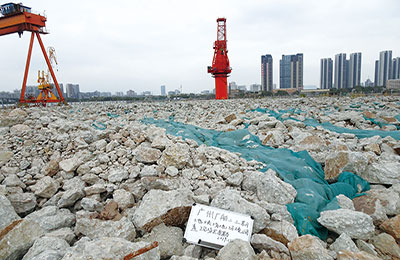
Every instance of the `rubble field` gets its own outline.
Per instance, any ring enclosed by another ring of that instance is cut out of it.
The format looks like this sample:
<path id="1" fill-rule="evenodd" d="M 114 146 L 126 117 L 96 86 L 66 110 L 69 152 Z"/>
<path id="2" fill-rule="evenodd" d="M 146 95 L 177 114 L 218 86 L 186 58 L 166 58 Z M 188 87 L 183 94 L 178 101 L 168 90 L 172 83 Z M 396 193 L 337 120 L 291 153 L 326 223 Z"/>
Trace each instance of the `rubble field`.
<path id="1" fill-rule="evenodd" d="M 400 97 L 371 96 L 354 98 L 346 97 L 285 98 L 184 101 L 130 103 L 120 102 L 73 103 L 68 106 L 59 106 L 6 109 L 0 110 L 0 259 L 47 259 L 51 260 L 94 259 L 120 259 L 157 241 L 158 246 L 132 259 L 210 260 L 323 259 L 400 259 Z M 184 235 L 191 207 L 195 202 L 252 216 L 254 223 L 250 241 L 232 240 L 218 251 L 185 242 Z M 308 179 L 307 173 L 316 174 Z"/>

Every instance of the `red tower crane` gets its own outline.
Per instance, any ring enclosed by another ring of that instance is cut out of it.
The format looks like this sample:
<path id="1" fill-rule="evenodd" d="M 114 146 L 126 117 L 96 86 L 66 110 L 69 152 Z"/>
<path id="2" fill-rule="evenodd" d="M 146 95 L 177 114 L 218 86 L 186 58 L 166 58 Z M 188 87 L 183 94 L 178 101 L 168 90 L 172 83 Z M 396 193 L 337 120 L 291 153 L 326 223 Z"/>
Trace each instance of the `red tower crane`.
<path id="1" fill-rule="evenodd" d="M 208 66 L 208 73 L 211 73 L 215 80 L 215 91 L 216 99 L 227 99 L 227 78 L 231 72 L 232 68 L 230 67 L 229 60 L 227 55 L 228 51 L 227 49 L 226 30 L 226 18 L 217 18 L 217 39 L 214 44 L 214 54 L 213 59 L 212 66 Z"/>
<path id="2" fill-rule="evenodd" d="M 48 103 L 66 103 L 63 96 L 46 52 L 45 48 L 41 39 L 40 34 L 48 34 L 44 29 L 47 18 L 37 14 L 31 13 L 31 8 L 21 5 L 23 4 L 8 3 L 0 6 L 0 11 L 2 15 L 0 18 L 0 36 L 14 33 L 18 33 L 20 37 L 24 31 L 31 31 L 31 36 L 27 59 L 19 103 L 21 104 L 32 103 L 43 104 L 44 106 Z M 25 99 L 25 94 L 26 84 L 30 62 L 34 38 L 35 34 L 36 35 L 48 67 L 50 73 L 59 96 L 58 99 L 51 91 L 52 86 L 49 84 L 45 87 L 39 88 L 41 91 L 40 95 L 36 98 L 29 99 Z"/>

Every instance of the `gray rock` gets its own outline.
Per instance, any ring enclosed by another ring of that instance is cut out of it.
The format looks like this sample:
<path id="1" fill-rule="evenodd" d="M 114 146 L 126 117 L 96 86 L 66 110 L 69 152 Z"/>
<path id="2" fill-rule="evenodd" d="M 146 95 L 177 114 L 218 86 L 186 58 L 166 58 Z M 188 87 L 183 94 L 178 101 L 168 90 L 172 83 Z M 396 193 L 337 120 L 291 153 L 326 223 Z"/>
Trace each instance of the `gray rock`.
<path id="1" fill-rule="evenodd" d="M 45 234 L 49 237 L 54 237 L 59 238 L 66 241 L 68 244 L 72 244 L 72 243 L 76 237 L 73 231 L 69 228 L 62 228 L 55 230 Z"/>
<path id="2" fill-rule="evenodd" d="M 150 190 L 143 198 L 139 206 L 133 215 L 133 219 L 132 220 L 137 228 L 147 231 L 151 231 L 153 227 L 163 223 L 168 225 L 179 226 L 183 224 L 187 221 L 191 207 L 194 202 L 193 198 L 193 194 L 190 190 L 184 189 L 177 190 L 170 191 L 154 190 Z"/>
<path id="3" fill-rule="evenodd" d="M 237 239 L 236 239 L 230 242 L 229 243 L 219 250 L 216 260 L 256 260 L 257 258 L 254 251 L 249 242 Z"/>
<path id="4" fill-rule="evenodd" d="M 349 236 L 345 233 L 343 233 L 336 239 L 334 243 L 331 244 L 329 248 L 337 253 L 340 251 L 344 251 L 345 250 L 354 252 L 358 252 L 360 251 L 357 247 L 355 243 L 353 241 L 350 236 Z"/>
<path id="5" fill-rule="evenodd" d="M 18 186 L 24 189 L 26 186 L 18 177 L 16 174 L 6 174 L 6 178 L 4 179 L 2 184 L 8 187 L 14 187 Z"/>
<path id="6" fill-rule="evenodd" d="M 63 188 L 65 190 L 80 189 L 84 189 L 85 187 L 85 182 L 78 176 L 76 176 L 72 178 L 64 181 L 62 189 Z"/>
<path id="7" fill-rule="evenodd" d="M 260 251 L 265 250 L 269 251 L 272 250 L 280 253 L 284 253 L 288 255 L 289 255 L 289 251 L 287 247 L 283 244 L 277 241 L 276 241 L 264 234 L 253 234 L 251 238 L 251 245 L 255 248 Z"/>
<path id="8" fill-rule="evenodd" d="M 84 191 L 86 195 L 86 196 L 90 196 L 94 194 L 99 194 L 105 192 L 106 192 L 105 184 L 97 183 L 91 186 L 87 187 L 86 188 L 85 186 Z"/>
<path id="9" fill-rule="evenodd" d="M 304 235 L 299 237 L 292 242 L 288 243 L 288 248 L 290 252 L 292 259 L 301 260 L 333 260 L 334 258 L 330 256 L 328 250 L 323 246 L 321 242 L 318 238 L 311 235 Z"/>
<path id="10" fill-rule="evenodd" d="M 296 190 L 290 184 L 286 183 L 280 179 L 276 176 L 276 172 L 270 169 L 265 173 L 254 171 L 245 173 L 245 179 L 243 182 L 243 188 L 250 191 L 255 191 L 259 200 L 262 201 L 284 205 L 289 203 L 293 203 L 295 198 L 297 194 Z"/>
<path id="11" fill-rule="evenodd" d="M 137 250 L 149 245 L 149 244 L 145 242 L 141 242 L 133 243 L 126 240 L 122 238 L 110 237 L 104 237 L 91 241 L 83 241 L 75 246 L 68 249 L 65 255 L 61 260 L 76 260 L 99 259 L 123 259 L 127 255 Z M 136 257 L 135 260 L 160 260 L 160 257 L 158 247 L 157 247 L 141 255 Z"/>
<path id="12" fill-rule="evenodd" d="M 397 161 L 381 160 L 378 162 L 374 162 L 369 165 L 365 171 L 358 174 L 367 181 L 371 183 L 388 184 L 395 184 L 400 183 L 400 162 Z"/>
<path id="13" fill-rule="evenodd" d="M 8 200 L 9 200 L 18 214 L 27 214 L 33 211 L 35 208 L 37 204 L 35 195 L 32 193 L 15 193 L 7 195 Z"/>
<path id="14" fill-rule="evenodd" d="M 340 208 L 345 209 L 349 209 L 354 211 L 355 210 L 354 206 L 353 201 L 344 195 L 342 194 L 341 194 L 337 196 L 336 197 L 338 201 L 338 205 L 339 203 Z"/>
<path id="15" fill-rule="evenodd" d="M 380 200 L 376 198 L 375 198 L 369 194 L 365 194 L 367 195 L 360 196 L 353 199 L 353 204 L 355 208 L 355 210 L 363 212 L 371 216 L 375 225 L 378 225 L 388 219 L 387 215 L 386 214 L 386 210 L 382 205 Z"/>
<path id="16" fill-rule="evenodd" d="M 113 192 L 113 199 L 117 202 L 120 209 L 123 210 L 131 207 L 134 205 L 135 201 L 134 197 L 131 192 L 129 192 L 123 189 L 118 189 Z"/>
<path id="17" fill-rule="evenodd" d="M 283 220 L 281 221 L 273 221 L 270 223 L 268 225 L 263 231 L 264 233 L 273 239 L 282 243 L 286 245 L 290 242 L 295 240 L 298 236 L 297 230 L 295 226 L 291 223 L 287 221 Z"/>
<path id="18" fill-rule="evenodd" d="M 368 215 L 364 213 L 347 209 L 338 209 L 336 210 L 330 210 L 321 212 L 321 216 L 317 219 L 318 222 L 329 230 L 333 231 L 339 234 L 347 233 L 351 238 L 360 239 L 369 239 L 374 233 L 375 229 L 372 218 Z"/>
<path id="19" fill-rule="evenodd" d="M 71 227 L 75 222 L 75 215 L 67 209 L 59 209 L 55 206 L 47 206 L 26 216 L 25 219 L 34 221 L 39 223 L 40 227 L 47 232 L 61 228 L 67 227 Z"/>
<path id="20" fill-rule="evenodd" d="M 175 256 L 175 255 L 171 257 L 170 260 L 198 260 L 198 258 L 196 258 L 188 256 Z"/>
<path id="21" fill-rule="evenodd" d="M 151 144 L 151 147 L 163 150 L 164 149 L 168 146 L 172 144 L 171 140 L 164 136 L 158 136 L 154 138 Z"/>
<path id="22" fill-rule="evenodd" d="M 165 173 L 172 177 L 177 176 L 179 172 L 177 168 L 173 166 L 168 166 L 165 171 Z"/>
<path id="23" fill-rule="evenodd" d="M 69 244 L 64 240 L 59 238 L 53 237 L 49 237 L 45 236 L 40 238 L 35 241 L 33 245 L 24 256 L 21 260 L 29 260 L 33 259 L 37 260 L 42 259 L 50 260 L 50 259 L 54 260 L 58 260 L 62 258 L 65 253 L 67 248 L 69 248 Z"/>
<path id="24" fill-rule="evenodd" d="M 151 233 L 143 237 L 140 241 L 150 242 L 151 243 L 155 241 L 159 242 L 159 247 L 160 257 L 163 259 L 170 257 L 174 255 L 182 255 L 184 250 L 182 243 L 183 237 L 183 232 L 180 228 L 176 227 L 169 227 L 164 224 L 161 224 L 155 227 L 154 227 Z"/>
<path id="25" fill-rule="evenodd" d="M 380 257 L 387 256 L 388 256 L 392 259 L 399 259 L 400 257 L 400 248 L 393 237 L 390 235 L 386 233 L 382 233 L 373 237 L 371 240 L 372 244 L 374 245 L 377 250 Z"/>
<path id="26" fill-rule="evenodd" d="M 235 190 L 225 189 L 220 191 L 212 201 L 210 205 L 214 207 L 217 207 L 222 209 L 229 210 L 240 213 L 249 215 L 253 217 L 254 219 L 253 232 L 257 233 L 258 232 L 263 229 L 268 225 L 270 219 L 268 213 L 262 208 L 258 205 L 250 202 L 241 197 L 240 193 Z"/>
<path id="27" fill-rule="evenodd" d="M 190 159 L 190 150 L 188 145 L 186 144 L 176 143 L 178 144 L 173 144 L 167 147 L 163 152 L 161 157 L 159 161 L 159 164 L 164 166 L 166 167 L 170 166 L 174 166 L 178 169 L 182 169 L 183 168 L 189 163 Z"/>
<path id="28" fill-rule="evenodd" d="M 81 204 L 82 208 L 88 211 L 98 211 L 98 212 L 102 210 L 103 206 L 100 202 L 92 198 L 88 198 L 86 197 L 81 200 Z"/>
<path id="29" fill-rule="evenodd" d="M 135 152 L 137 161 L 145 163 L 155 163 L 161 156 L 161 151 L 158 149 L 152 148 L 147 146 L 143 144 L 142 144 L 137 147 Z"/>
<path id="30" fill-rule="evenodd" d="M 375 247 L 373 245 L 362 240 L 357 240 L 356 243 L 359 250 L 364 251 L 372 255 L 377 256 L 377 252 L 375 251 Z"/>
<path id="31" fill-rule="evenodd" d="M 243 180 L 243 174 L 242 172 L 238 172 L 236 173 L 235 173 L 230 176 L 226 179 L 226 181 L 229 185 L 236 186 L 240 186 Z"/>
<path id="32" fill-rule="evenodd" d="M 26 134 L 33 129 L 30 128 L 30 127 L 24 124 L 19 124 L 12 126 L 10 129 L 10 134 L 17 136 L 22 136 Z"/>
<path id="33" fill-rule="evenodd" d="M 145 165 L 141 171 L 140 173 L 140 177 L 159 176 L 159 172 L 157 170 L 157 166 L 155 165 Z"/>
<path id="34" fill-rule="evenodd" d="M 136 237 L 136 231 L 131 221 L 130 221 L 125 217 L 117 221 L 107 220 L 108 221 L 97 219 L 93 219 L 81 217 L 77 219 L 75 227 L 75 234 L 77 235 L 81 234 L 86 236 L 92 239 L 96 238 L 107 237 L 119 237 L 131 241 Z"/>
<path id="35" fill-rule="evenodd" d="M 375 198 L 380 201 L 380 203 L 383 207 L 385 210 L 387 215 L 395 215 L 400 214 L 400 195 L 396 192 L 392 190 L 388 189 L 372 189 L 366 192 L 366 193 L 373 198 Z"/>
<path id="36" fill-rule="evenodd" d="M 64 207 L 68 207 L 74 205 L 77 201 L 85 196 L 84 191 L 81 189 L 70 189 L 63 193 L 63 194 L 59 201 L 58 200 L 57 206 L 61 208 Z"/>
<path id="37" fill-rule="evenodd" d="M 37 196 L 45 198 L 51 198 L 57 191 L 59 186 L 57 182 L 51 177 L 50 176 L 46 176 L 37 181 L 39 182 L 37 182 L 35 185 L 30 186 L 31 189 L 34 193 Z"/>
<path id="38" fill-rule="evenodd" d="M 14 208 L 10 202 L 5 196 L 0 194 L 0 231 L 3 230 L 3 229 L 14 221 L 20 219 L 20 218 L 16 213 L 14 209 Z"/>
<path id="39" fill-rule="evenodd" d="M 10 151 L 4 150 L 6 151 L 0 151 L 0 165 L 6 164 L 14 155 L 14 153 Z"/>
<path id="40" fill-rule="evenodd" d="M 129 177 L 129 173 L 128 172 L 125 168 L 120 167 L 118 168 L 114 168 L 110 169 L 109 173 L 108 178 L 109 181 L 115 183 L 120 182 L 127 179 Z"/>
<path id="41" fill-rule="evenodd" d="M 1 237 L 0 238 L 0 259 L 9 260 L 14 260 L 21 259 L 23 256 L 29 249 L 37 239 L 43 235 L 43 231 L 37 223 L 32 221 L 26 220 L 17 220 L 8 226 L 10 230 Z"/>

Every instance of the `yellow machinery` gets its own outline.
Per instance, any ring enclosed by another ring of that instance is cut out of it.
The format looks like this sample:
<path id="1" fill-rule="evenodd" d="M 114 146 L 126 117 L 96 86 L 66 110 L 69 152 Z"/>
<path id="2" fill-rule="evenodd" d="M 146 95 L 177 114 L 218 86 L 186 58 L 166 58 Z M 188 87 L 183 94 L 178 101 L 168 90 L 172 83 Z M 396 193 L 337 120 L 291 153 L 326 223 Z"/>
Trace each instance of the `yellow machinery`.
<path id="1" fill-rule="evenodd" d="M 58 98 L 53 94 L 51 90 L 53 87 L 51 83 L 50 84 L 51 76 L 49 68 L 47 72 L 47 74 L 43 71 L 38 70 L 38 78 L 37 82 L 40 83 L 38 87 L 40 91 L 40 93 L 36 99 L 39 103 L 43 103 L 44 106 L 46 102 L 58 100 Z M 48 47 L 48 55 L 51 67 L 54 67 L 54 62 L 57 66 L 58 65 L 55 54 L 55 50 L 54 47 Z"/>

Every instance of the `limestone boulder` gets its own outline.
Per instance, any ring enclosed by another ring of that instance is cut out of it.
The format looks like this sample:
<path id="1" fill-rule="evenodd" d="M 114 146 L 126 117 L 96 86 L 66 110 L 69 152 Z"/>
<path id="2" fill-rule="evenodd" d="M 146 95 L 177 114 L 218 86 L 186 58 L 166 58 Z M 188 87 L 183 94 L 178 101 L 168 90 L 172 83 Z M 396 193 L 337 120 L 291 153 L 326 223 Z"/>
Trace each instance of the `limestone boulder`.
<path id="1" fill-rule="evenodd" d="M 148 232 L 152 230 L 152 228 L 164 222 L 166 225 L 179 226 L 187 222 L 190 212 L 191 207 L 194 202 L 193 197 L 193 193 L 187 189 L 179 189 L 177 190 L 168 191 L 158 190 L 151 190 L 144 195 L 140 204 L 133 214 L 132 220 L 137 228 Z"/>
<path id="2" fill-rule="evenodd" d="M 60 209 L 55 206 L 47 206 L 26 216 L 25 219 L 33 221 L 39 223 L 40 227 L 45 231 L 48 232 L 62 228 L 67 227 L 72 227 L 75 223 L 76 218 L 74 214 L 67 209 Z"/>
<path id="3" fill-rule="evenodd" d="M 13 206 L 16 212 L 23 215 L 27 214 L 33 211 L 35 208 L 37 204 L 36 197 L 33 193 L 29 193 L 25 192 L 27 193 L 16 193 L 8 194 L 7 197 Z"/>
<path id="4" fill-rule="evenodd" d="M 362 251 L 360 252 L 354 252 L 345 250 L 337 253 L 337 260 L 380 260 L 382 259 L 378 257 L 367 253 L 367 252 Z"/>
<path id="5" fill-rule="evenodd" d="M 210 206 L 232 211 L 244 214 L 249 215 L 254 218 L 253 232 L 258 232 L 265 228 L 269 224 L 270 220 L 269 214 L 263 208 L 256 204 L 248 201 L 246 199 L 242 198 L 239 192 L 235 190 L 231 190 L 227 188 L 228 189 L 221 190 L 211 202 Z"/>
<path id="6" fill-rule="evenodd" d="M 345 251 L 345 250 L 353 252 L 358 252 L 360 251 L 357 247 L 355 243 L 353 241 L 350 236 L 349 237 L 346 233 L 342 233 L 335 241 L 335 242 L 330 245 L 330 250 L 334 251 L 337 253 L 341 251 Z"/>
<path id="7" fill-rule="evenodd" d="M 29 220 L 16 220 L 9 225 L 1 232 L 0 243 L 0 259 L 9 260 L 16 260 L 21 259 L 37 239 L 43 235 L 43 231 L 37 223 Z"/>
<path id="8" fill-rule="evenodd" d="M 21 260 L 34 260 L 47 259 L 58 260 L 62 258 L 66 252 L 66 249 L 70 247 L 68 243 L 64 240 L 59 238 L 53 237 L 49 237 L 46 236 L 39 238 L 35 241 L 33 245 L 24 256 Z"/>
<path id="9" fill-rule="evenodd" d="M 237 239 L 236 239 L 232 241 L 231 241 L 226 245 L 224 247 L 220 249 L 215 259 L 216 260 L 240 260 L 238 259 L 245 260 L 256 260 L 257 258 L 255 253 L 249 242 Z"/>
<path id="10" fill-rule="evenodd" d="M 280 242 L 275 240 L 264 234 L 253 234 L 251 238 L 251 245 L 256 249 L 260 251 L 264 250 L 269 251 L 275 251 L 279 253 L 283 253 L 289 255 L 289 251 L 287 247 L 283 244 Z"/>
<path id="11" fill-rule="evenodd" d="M 78 188 L 74 189 L 70 189 L 63 193 L 60 199 L 57 204 L 57 206 L 61 208 L 65 207 L 69 207 L 74 205 L 77 201 L 85 196 L 83 189 L 79 189 Z"/>
<path id="12" fill-rule="evenodd" d="M 281 220 L 283 221 L 273 221 L 267 225 L 267 226 L 262 232 L 273 239 L 282 243 L 285 245 L 297 238 L 298 236 L 297 230 L 295 226 L 291 223 L 285 220 Z"/>
<path id="13" fill-rule="evenodd" d="M 301 260 L 333 260 L 334 258 L 329 254 L 327 249 L 326 249 L 318 238 L 311 235 L 304 235 L 297 238 L 293 241 L 288 243 L 288 248 L 290 252 L 292 259 Z"/>
<path id="14" fill-rule="evenodd" d="M 390 259 L 400 259 L 400 248 L 393 237 L 390 235 L 386 233 L 382 233 L 373 237 L 371 240 L 372 244 L 374 245 L 380 257 L 390 257 Z"/>
<path id="15" fill-rule="evenodd" d="M 183 231 L 178 227 L 173 227 L 167 226 L 163 223 L 152 229 L 151 233 L 144 236 L 140 241 L 152 243 L 157 240 L 159 247 L 160 257 L 163 259 L 170 257 L 174 255 L 182 255 L 184 250 L 183 243 L 182 245 L 183 237 Z"/>
<path id="16" fill-rule="evenodd" d="M 339 209 L 335 210 L 330 210 L 322 212 L 320 217 L 317 220 L 321 225 L 325 227 L 329 230 L 338 233 L 336 234 L 341 234 L 345 233 L 352 238 L 359 239 L 369 239 L 374 233 L 375 229 L 372 218 L 368 215 L 362 212 L 354 211 L 347 209 Z"/>
<path id="17" fill-rule="evenodd" d="M 379 160 L 381 161 L 371 163 L 366 169 L 365 171 L 358 174 L 360 176 L 370 183 L 384 184 L 388 184 L 388 185 L 400 183 L 400 162 L 391 160 Z"/>
<path id="18" fill-rule="evenodd" d="M 14 221 L 20 219 L 20 218 L 15 211 L 14 208 L 10 202 L 5 196 L 0 194 L 0 231 L 3 230 L 3 229 Z"/>
<path id="19" fill-rule="evenodd" d="M 16 124 L 10 128 L 10 133 L 13 135 L 21 137 L 22 136 L 28 133 L 31 129 L 30 127 L 24 124 Z"/>
<path id="20" fill-rule="evenodd" d="M 297 193 L 293 186 L 283 181 L 278 177 L 276 172 L 271 169 L 264 173 L 256 171 L 248 171 L 244 173 L 244 179 L 242 185 L 243 189 L 251 191 L 255 191 L 259 200 L 265 202 L 278 204 L 285 205 L 289 203 L 293 203 Z"/>
<path id="21" fill-rule="evenodd" d="M 157 161 L 161 156 L 161 151 L 158 149 L 157 149 L 141 144 L 136 148 L 135 153 L 137 161 L 144 163 L 153 163 Z"/>
<path id="22" fill-rule="evenodd" d="M 37 181 L 38 182 L 34 185 L 30 186 L 31 189 L 34 193 L 37 196 L 45 198 L 51 198 L 57 191 L 59 187 L 58 183 L 51 177 L 50 176 L 46 176 Z"/>
<path id="23" fill-rule="evenodd" d="M 398 215 L 394 217 L 383 222 L 380 226 L 381 229 L 387 233 L 391 235 L 399 242 L 400 242 L 400 215 Z"/>
<path id="24" fill-rule="evenodd" d="M 162 153 L 161 157 L 157 163 L 165 167 L 171 166 L 175 166 L 178 169 L 183 169 L 190 161 L 191 160 L 190 155 L 190 149 L 189 145 L 180 143 L 175 143 L 177 144 L 172 144 L 165 149 Z"/>
<path id="25" fill-rule="evenodd" d="M 325 165 L 324 169 L 325 175 L 325 179 L 332 181 L 336 181 L 338 177 L 343 171 L 347 171 L 352 172 L 358 175 L 362 175 L 366 170 L 368 166 L 368 158 L 365 154 L 361 152 L 339 151 L 340 152 L 335 152 L 328 155 L 325 161 Z"/>
<path id="26" fill-rule="evenodd" d="M 361 196 L 360 196 L 353 199 L 353 203 L 355 210 L 365 213 L 372 217 L 374 224 L 378 225 L 384 221 L 388 219 L 385 208 L 382 205 L 380 200 L 368 194 L 365 195 Z"/>
<path id="27" fill-rule="evenodd" d="M 75 246 L 68 249 L 62 260 L 75 260 L 98 259 L 122 259 L 126 256 L 140 249 L 150 245 L 149 243 L 143 242 L 138 242 L 134 243 L 126 240 L 122 238 L 112 237 L 102 237 L 102 238 L 91 240 L 86 240 L 76 244 Z M 139 260 L 160 260 L 160 256 L 159 251 L 157 247 L 135 258 Z"/>
<path id="28" fill-rule="evenodd" d="M 88 237 L 92 239 L 104 237 L 119 237 L 131 241 L 136 237 L 136 231 L 134 226 L 131 221 L 124 217 L 117 221 L 110 220 L 106 220 L 94 219 L 82 217 L 78 217 L 76 221 L 75 230 L 76 236 L 81 234 Z"/>

